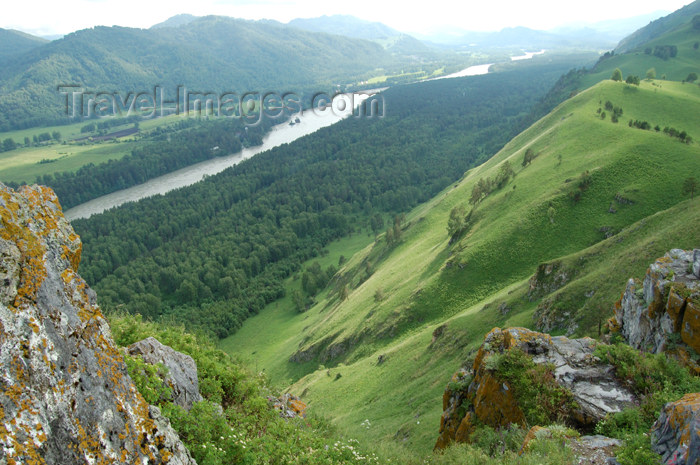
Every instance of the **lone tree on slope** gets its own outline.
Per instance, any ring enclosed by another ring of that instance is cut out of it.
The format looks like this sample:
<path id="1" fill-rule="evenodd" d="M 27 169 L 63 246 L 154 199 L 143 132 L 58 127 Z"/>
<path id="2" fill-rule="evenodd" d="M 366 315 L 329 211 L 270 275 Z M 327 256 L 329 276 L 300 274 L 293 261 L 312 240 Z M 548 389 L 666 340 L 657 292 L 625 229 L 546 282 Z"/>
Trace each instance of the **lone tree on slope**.
<path id="1" fill-rule="evenodd" d="M 694 197 L 694 193 L 698 188 L 698 180 L 694 177 L 689 177 L 684 180 L 682 193 L 685 195 L 691 194 L 691 201 Z"/>

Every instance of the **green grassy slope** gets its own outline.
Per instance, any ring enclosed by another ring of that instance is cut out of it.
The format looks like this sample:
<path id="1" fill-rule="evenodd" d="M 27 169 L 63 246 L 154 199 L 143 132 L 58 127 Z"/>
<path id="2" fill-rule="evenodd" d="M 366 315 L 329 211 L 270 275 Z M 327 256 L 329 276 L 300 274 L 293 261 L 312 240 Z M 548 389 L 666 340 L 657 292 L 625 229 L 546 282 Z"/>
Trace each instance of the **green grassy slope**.
<path id="1" fill-rule="evenodd" d="M 629 74 L 636 75 L 643 79 L 646 75 L 647 70 L 654 68 L 658 79 L 665 75 L 668 80 L 682 81 L 692 72 L 700 73 L 700 48 L 695 49 L 695 44 L 700 42 L 700 29 L 694 28 L 690 17 L 682 17 L 685 21 L 664 33 L 645 42 L 623 54 L 614 55 L 610 58 L 601 61 L 586 77 L 583 81 L 583 86 L 587 87 L 603 79 L 609 78 L 615 68 L 620 68 L 626 78 Z M 648 54 L 644 52 L 648 47 L 653 51 L 655 46 L 675 45 L 677 49 L 677 56 L 665 60 L 652 54 Z"/>
<path id="2" fill-rule="evenodd" d="M 311 409 L 329 416 L 345 431 L 363 440 L 401 444 L 420 454 L 430 450 L 437 435 L 442 393 L 449 376 L 466 360 L 492 326 L 523 325 L 533 327 L 533 314 L 542 301 L 527 299 L 528 281 L 539 263 L 560 260 L 571 272 L 571 281 L 551 298 L 556 312 L 569 312 L 577 333 L 597 335 L 597 322 L 608 316 L 628 277 L 642 275 L 649 262 L 672 247 L 693 247 L 700 243 L 700 200 L 689 201 L 680 194 L 684 178 L 700 174 L 700 144 L 686 144 L 663 133 L 628 127 L 629 118 L 688 131 L 694 140 L 700 137 L 700 87 L 676 82 L 643 82 L 639 88 L 606 80 L 569 100 L 517 137 L 487 163 L 466 173 L 463 179 L 408 215 L 399 245 L 389 249 L 382 238 L 353 256 L 339 272 L 325 298 L 304 314 L 296 314 L 289 304 L 270 306 L 224 343 L 227 349 L 254 360 L 278 383 L 298 380 L 291 390 L 309 400 Z M 458 205 L 469 210 L 468 199 L 479 178 L 494 178 L 501 164 L 508 159 L 517 174 L 502 189 L 494 191 L 476 207 L 469 231 L 451 245 L 445 228 L 451 210 Z M 609 101 L 625 110 L 618 124 L 599 117 L 596 110 Z M 590 184 L 576 203 L 570 197 L 583 171 L 590 172 Z M 520 165 L 527 147 L 538 155 L 526 169 Z M 337 291 L 346 284 L 348 299 L 341 302 Z M 285 324 L 271 324 L 282 316 Z M 293 355 L 304 363 L 289 362 Z M 605 240 L 605 231 L 615 234 Z"/>

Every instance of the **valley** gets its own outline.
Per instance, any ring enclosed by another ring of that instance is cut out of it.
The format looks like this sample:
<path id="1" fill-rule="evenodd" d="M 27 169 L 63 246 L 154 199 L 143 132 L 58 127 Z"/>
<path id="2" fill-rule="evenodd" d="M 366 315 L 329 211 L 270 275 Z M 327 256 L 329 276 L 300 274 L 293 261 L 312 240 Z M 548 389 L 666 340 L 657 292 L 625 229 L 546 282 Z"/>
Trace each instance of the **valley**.
<path id="1" fill-rule="evenodd" d="M 50 40 L 0 28 L 0 280 L 0 463 L 314 464 L 557 465 L 697 465 L 700 449 L 693 427 L 700 419 L 700 200 L 700 0 L 663 14 L 631 10 L 625 19 L 577 23 L 546 30 L 507 26 L 490 32 L 446 28 L 428 40 L 376 21 L 340 14 L 291 19 L 242 19 L 212 14 L 180 14 L 148 27 L 96 26 Z M 113 117 L 111 106 L 86 99 L 77 119 L 61 114 L 61 85 L 108 97 L 155 87 L 198 89 L 205 100 L 183 104 L 186 112 L 151 119 L 145 99 L 137 113 Z M 227 104 L 237 117 L 222 117 L 208 96 L 244 96 Z M 84 110 L 104 113 L 85 119 Z"/>

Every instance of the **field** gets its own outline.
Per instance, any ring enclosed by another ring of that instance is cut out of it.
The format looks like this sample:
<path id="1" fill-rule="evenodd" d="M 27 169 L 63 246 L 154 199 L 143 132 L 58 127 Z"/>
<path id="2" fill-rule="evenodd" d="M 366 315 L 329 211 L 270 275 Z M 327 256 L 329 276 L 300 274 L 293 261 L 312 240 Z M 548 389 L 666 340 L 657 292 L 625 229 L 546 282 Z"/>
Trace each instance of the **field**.
<path id="1" fill-rule="evenodd" d="M 164 128 L 178 121 L 178 116 L 168 116 L 162 118 L 139 121 L 139 136 L 134 135 L 107 141 L 89 142 L 75 140 L 92 135 L 99 136 L 95 133 L 81 133 L 81 128 L 93 121 L 85 121 L 69 125 L 27 129 L 0 133 L 0 141 L 10 138 L 22 146 L 26 136 L 30 139 L 40 134 L 57 132 L 61 134 L 62 142 L 43 143 L 28 147 L 24 146 L 10 151 L 0 153 L 0 182 L 29 183 L 36 182 L 37 177 L 58 172 L 72 172 L 89 163 L 97 164 L 120 158 L 129 153 L 143 141 L 143 137 L 156 128 Z M 133 128 L 134 123 L 110 127 L 105 133 L 110 133 Z"/>

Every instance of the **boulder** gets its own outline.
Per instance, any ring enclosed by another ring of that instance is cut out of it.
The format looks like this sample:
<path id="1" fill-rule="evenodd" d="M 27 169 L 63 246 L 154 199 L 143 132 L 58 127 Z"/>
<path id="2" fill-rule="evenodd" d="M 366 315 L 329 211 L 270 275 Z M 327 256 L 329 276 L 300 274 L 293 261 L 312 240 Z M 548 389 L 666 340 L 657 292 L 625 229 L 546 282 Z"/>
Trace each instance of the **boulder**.
<path id="1" fill-rule="evenodd" d="M 577 463 L 591 465 L 608 465 L 614 461 L 615 449 L 621 446 L 622 442 L 618 439 L 614 439 L 599 435 L 578 437 L 578 434 L 569 430 L 563 430 L 559 428 L 551 427 L 547 428 L 538 426 L 533 426 L 528 432 L 521 447 L 519 454 L 526 452 L 530 447 L 532 441 L 544 439 L 555 439 L 565 441 L 567 446 L 573 453 L 577 459 Z"/>
<path id="2" fill-rule="evenodd" d="M 577 426 L 590 427 L 610 413 L 615 413 L 635 403 L 635 396 L 614 375 L 614 368 L 601 362 L 593 353 L 597 343 L 590 338 L 570 339 L 562 336 L 554 337 L 522 328 L 494 329 L 487 334 L 471 368 L 462 368 L 454 374 L 443 395 L 443 411 L 438 439 L 434 448 L 442 449 L 452 442 L 468 442 L 477 422 L 497 428 L 513 423 L 525 425 L 525 416 L 509 383 L 501 379 L 487 361 L 492 357 L 515 348 L 522 350 L 536 364 L 545 364 L 551 368 L 555 383 L 570 392 L 574 407 L 567 422 Z"/>
<path id="3" fill-rule="evenodd" d="M 150 337 L 130 345 L 127 349 L 127 353 L 133 356 L 140 356 L 145 362 L 153 365 L 161 363 L 168 368 L 168 376 L 167 381 L 172 389 L 173 396 L 171 401 L 189 411 L 193 403 L 203 400 L 199 390 L 196 362 L 191 357 L 162 344 L 156 338 Z"/>
<path id="4" fill-rule="evenodd" d="M 659 353 L 669 348 L 671 342 L 676 334 L 680 336 L 680 341 L 688 347 L 700 353 L 700 279 L 695 271 L 696 264 L 700 263 L 700 250 L 686 251 L 679 249 L 674 249 L 658 259 L 649 267 L 643 282 L 630 278 L 622 298 L 615 304 L 615 313 L 608 325 L 613 331 L 619 331 L 632 347 L 654 353 Z"/>
<path id="5" fill-rule="evenodd" d="M 49 188 L 25 185 L 16 192 L 0 183 L 0 391 L 0 464 L 41 463 L 67 465 L 97 463 L 138 463 L 194 465 L 194 461 L 168 422 L 146 403 L 134 385 L 113 339 L 108 325 L 96 303 L 95 295 L 77 273 L 81 252 L 81 242 L 62 213 L 56 196 Z"/>
<path id="6" fill-rule="evenodd" d="M 700 465 L 700 393 L 690 393 L 677 401 L 666 404 L 662 410 L 658 419 L 652 428 L 652 449 L 662 456 L 662 462 L 667 465 Z"/>
<path id="7" fill-rule="evenodd" d="M 286 393 L 279 397 L 269 396 L 268 401 L 273 408 L 278 411 L 281 417 L 289 419 L 291 418 L 300 417 L 305 418 L 307 405 L 299 397 Z"/>

